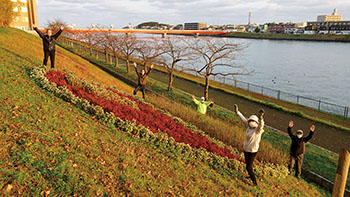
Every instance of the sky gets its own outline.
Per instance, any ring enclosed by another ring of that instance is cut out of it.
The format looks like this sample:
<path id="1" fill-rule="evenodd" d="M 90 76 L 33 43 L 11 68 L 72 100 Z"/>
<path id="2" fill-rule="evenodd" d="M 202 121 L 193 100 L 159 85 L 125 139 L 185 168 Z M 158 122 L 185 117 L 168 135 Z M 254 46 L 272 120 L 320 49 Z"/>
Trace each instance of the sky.
<path id="1" fill-rule="evenodd" d="M 46 26 L 48 22 L 58 18 L 70 25 L 75 23 L 77 27 L 87 27 L 93 24 L 101 26 L 108 26 L 112 23 L 115 28 L 121 28 L 130 24 L 135 26 L 143 22 L 154 21 L 173 25 L 180 24 L 187 22 L 205 22 L 209 25 L 238 24 L 248 24 L 248 13 L 252 11 L 252 23 L 257 23 L 261 24 L 269 22 L 299 22 L 316 21 L 317 15 L 331 14 L 334 8 L 338 8 L 338 14 L 343 16 L 343 20 L 350 20 L 350 0 L 248 0 L 148 0 L 37 0 L 37 6 L 39 26 Z"/>

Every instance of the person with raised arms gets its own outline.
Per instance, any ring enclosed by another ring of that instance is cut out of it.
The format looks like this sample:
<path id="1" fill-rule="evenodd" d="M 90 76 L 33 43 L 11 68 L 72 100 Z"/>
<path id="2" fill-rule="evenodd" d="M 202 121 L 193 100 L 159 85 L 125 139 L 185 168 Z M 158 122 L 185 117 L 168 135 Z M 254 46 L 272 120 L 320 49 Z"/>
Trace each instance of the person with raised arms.
<path id="1" fill-rule="evenodd" d="M 295 165 L 295 175 L 299 180 L 301 173 L 301 169 L 304 157 L 305 149 L 305 145 L 312 137 L 315 131 L 315 127 L 313 124 L 310 128 L 309 136 L 305 137 L 303 135 L 303 131 L 301 130 L 297 130 L 296 134 L 292 134 L 292 129 L 294 125 L 294 121 L 290 121 L 289 124 L 288 129 L 288 133 L 292 141 L 290 149 L 290 161 L 288 166 L 289 170 L 289 174 L 291 174 L 294 167 Z"/>
<path id="2" fill-rule="evenodd" d="M 51 64 L 51 68 L 54 68 L 55 62 L 55 50 L 56 50 L 55 46 L 57 38 L 60 36 L 64 28 L 64 26 L 61 26 L 59 31 L 57 33 L 53 34 L 52 35 L 52 30 L 50 29 L 47 30 L 47 34 L 45 34 L 42 32 L 33 24 L 34 29 L 38 34 L 42 40 L 43 42 L 44 57 L 43 61 L 43 65 L 47 67 L 48 57 L 50 57 Z"/>
<path id="3" fill-rule="evenodd" d="M 201 114 L 206 114 L 207 110 L 207 107 L 213 105 L 213 102 L 211 101 L 205 101 L 205 98 L 203 97 L 201 97 L 200 101 L 196 99 L 194 95 L 192 95 L 192 98 L 194 102 L 197 106 L 197 112 L 199 112 Z"/>
<path id="4" fill-rule="evenodd" d="M 140 70 L 142 71 L 140 73 L 137 68 L 137 65 L 134 61 L 134 65 L 136 73 L 138 77 L 138 84 L 133 92 L 134 95 L 136 95 L 138 91 L 141 91 L 143 96 L 143 99 L 145 99 L 146 84 L 148 79 L 148 76 L 151 72 L 154 66 L 153 64 L 151 65 L 149 70 L 147 71 L 144 69 Z"/>
<path id="5" fill-rule="evenodd" d="M 246 165 L 246 169 L 249 175 L 249 178 L 253 181 L 253 185 L 257 186 L 258 184 L 253 169 L 253 165 L 254 159 L 258 151 L 260 142 L 261 140 L 261 135 L 263 134 L 264 130 L 264 123 L 265 125 L 263 118 L 265 111 L 262 109 L 259 110 L 259 117 L 255 115 L 251 115 L 248 120 L 246 119 L 242 113 L 238 110 L 238 107 L 235 103 L 234 108 L 235 112 L 245 124 L 247 126 L 244 143 L 243 145 L 245 161 Z"/>

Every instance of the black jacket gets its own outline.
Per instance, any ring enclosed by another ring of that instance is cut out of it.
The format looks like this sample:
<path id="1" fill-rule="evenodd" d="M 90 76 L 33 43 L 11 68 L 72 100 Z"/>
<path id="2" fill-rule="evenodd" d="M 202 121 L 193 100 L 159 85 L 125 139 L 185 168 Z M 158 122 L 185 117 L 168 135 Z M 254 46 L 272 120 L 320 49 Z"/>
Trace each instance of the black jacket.
<path id="1" fill-rule="evenodd" d="M 43 34 L 37 27 L 34 27 L 34 29 L 39 35 L 42 38 L 43 42 L 43 48 L 45 52 L 48 52 L 55 51 L 55 46 L 56 40 L 60 35 L 62 32 L 61 28 L 56 34 L 50 36 L 50 38 L 47 34 Z"/>
<path id="2" fill-rule="evenodd" d="M 290 155 L 293 156 L 297 156 L 305 153 L 305 143 L 307 143 L 310 139 L 311 141 L 312 135 L 313 137 L 314 132 L 310 131 L 308 136 L 306 137 L 304 137 L 298 138 L 296 135 L 292 134 L 292 128 L 290 127 L 288 127 L 288 133 L 292 141 L 291 147 L 290 150 Z"/>

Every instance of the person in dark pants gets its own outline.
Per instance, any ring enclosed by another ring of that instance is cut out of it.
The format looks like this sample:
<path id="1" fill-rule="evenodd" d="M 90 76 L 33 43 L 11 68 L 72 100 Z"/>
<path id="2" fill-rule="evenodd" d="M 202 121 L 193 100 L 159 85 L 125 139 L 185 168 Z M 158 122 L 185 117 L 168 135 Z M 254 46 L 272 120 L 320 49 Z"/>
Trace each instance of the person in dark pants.
<path id="1" fill-rule="evenodd" d="M 295 176 L 299 179 L 301 174 L 301 169 L 304 157 L 305 149 L 305 143 L 307 143 L 312 137 L 315 131 L 315 127 L 313 124 L 310 128 L 310 131 L 308 136 L 307 137 L 303 137 L 303 131 L 299 129 L 296 133 L 296 135 L 292 134 L 292 129 L 294 125 L 294 121 L 289 121 L 288 133 L 292 141 L 290 151 L 290 162 L 288 166 L 289 170 L 289 174 L 291 174 L 294 167 L 295 165 L 296 169 Z"/>
<path id="2" fill-rule="evenodd" d="M 138 76 L 138 84 L 133 92 L 133 93 L 135 96 L 140 89 L 141 93 L 142 91 L 143 99 L 145 99 L 145 95 L 146 85 L 148 77 L 148 76 L 151 72 L 153 68 L 153 63 L 147 73 L 143 68 L 140 73 L 137 68 L 137 65 L 134 61 L 134 65 L 136 73 Z"/>
<path id="3" fill-rule="evenodd" d="M 264 114 L 264 110 L 260 108 L 259 114 L 259 118 L 255 115 L 251 115 L 248 120 L 244 117 L 242 113 L 238 111 L 238 107 L 235 103 L 234 108 L 235 112 L 246 125 L 247 127 L 244 144 L 243 143 L 245 161 L 246 165 L 246 169 L 249 175 L 249 177 L 252 181 L 255 186 L 257 186 L 257 182 L 253 169 L 253 165 L 254 159 L 258 151 L 260 142 L 261 140 L 261 135 L 263 134 L 264 122 L 263 118 Z"/>
<path id="4" fill-rule="evenodd" d="M 38 28 L 33 25 L 34 29 L 38 34 L 41 38 L 43 42 L 44 57 L 43 61 L 43 65 L 46 66 L 47 66 L 48 57 L 50 57 L 51 64 L 51 68 L 54 68 L 55 60 L 55 46 L 56 40 L 60 35 L 65 27 L 61 26 L 59 31 L 56 34 L 52 35 L 52 30 L 48 30 L 47 33 L 47 34 L 42 33 Z"/>

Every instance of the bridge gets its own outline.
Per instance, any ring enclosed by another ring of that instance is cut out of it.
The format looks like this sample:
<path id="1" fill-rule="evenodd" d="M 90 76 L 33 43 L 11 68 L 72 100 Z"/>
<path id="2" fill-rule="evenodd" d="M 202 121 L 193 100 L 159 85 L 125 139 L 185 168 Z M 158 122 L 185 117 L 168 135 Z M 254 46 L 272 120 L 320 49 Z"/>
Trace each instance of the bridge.
<path id="1" fill-rule="evenodd" d="M 95 33 L 119 33 L 132 34 L 136 33 L 149 34 L 161 34 L 163 38 L 165 38 L 167 34 L 175 34 L 184 35 L 186 34 L 191 35 L 198 36 L 201 34 L 209 35 L 218 34 L 226 34 L 229 32 L 227 31 L 207 30 L 162 30 L 142 29 L 68 29 L 70 30 L 65 30 L 72 33 L 82 33 L 86 32 Z"/>

